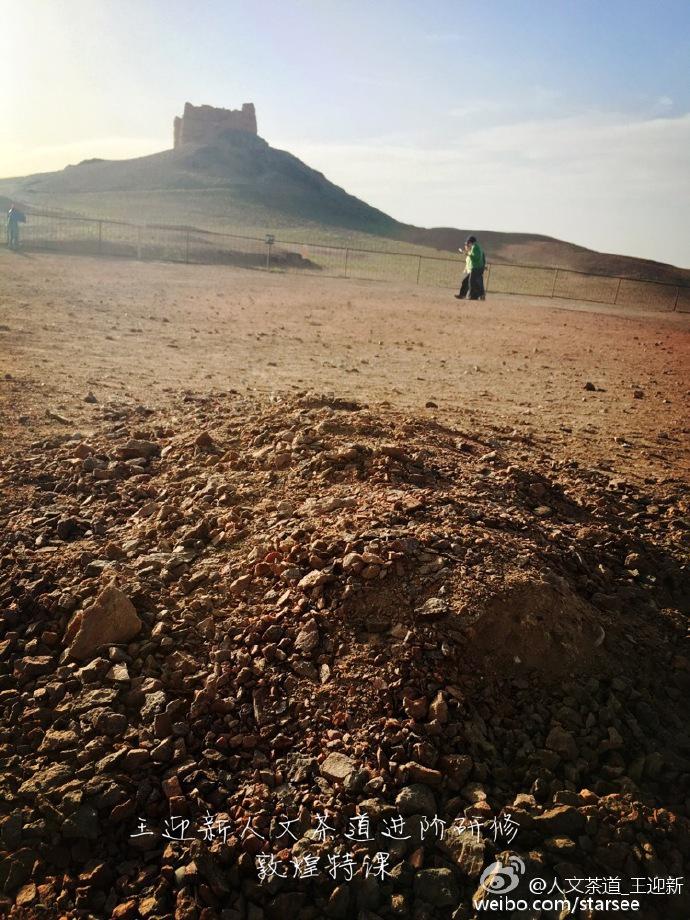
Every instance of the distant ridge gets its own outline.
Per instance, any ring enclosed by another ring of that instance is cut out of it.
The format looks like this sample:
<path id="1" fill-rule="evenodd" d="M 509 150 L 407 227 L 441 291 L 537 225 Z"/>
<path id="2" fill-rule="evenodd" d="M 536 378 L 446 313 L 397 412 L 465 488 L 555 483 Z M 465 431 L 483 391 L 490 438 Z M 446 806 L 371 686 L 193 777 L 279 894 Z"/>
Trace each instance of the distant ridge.
<path id="1" fill-rule="evenodd" d="M 40 174 L 12 180 L 0 180 L 0 193 L 19 196 L 29 203 L 34 195 L 45 199 L 56 194 L 224 189 L 234 193 L 243 202 L 254 202 L 286 215 L 369 232 L 391 234 L 399 224 L 392 218 L 346 192 L 289 153 L 272 148 L 264 139 L 246 132 L 230 130 L 222 133 L 209 145 L 186 144 L 175 149 L 129 160 L 88 160 L 60 171 Z"/>
<path id="2" fill-rule="evenodd" d="M 319 225 L 330 230 L 353 231 L 455 253 L 471 231 L 480 237 L 492 261 L 555 267 L 686 285 L 690 283 L 690 271 L 655 261 L 599 252 L 540 234 L 498 232 L 475 228 L 422 228 L 402 223 L 350 194 L 288 152 L 272 148 L 264 139 L 248 130 L 223 130 L 216 113 L 227 111 L 187 104 L 184 111 L 196 118 L 208 108 L 214 116 L 214 133 L 208 143 L 179 142 L 181 127 L 176 121 L 178 147 L 131 160 L 88 159 L 59 171 L 0 180 L 0 197 L 15 198 L 26 206 L 70 208 L 72 200 L 76 211 L 86 195 L 93 207 L 116 195 L 119 203 L 126 201 L 136 220 L 162 222 L 146 214 L 153 193 L 165 193 L 167 205 L 178 192 L 179 208 L 168 222 L 184 224 L 204 222 L 203 201 L 223 196 L 232 212 L 233 226 L 262 224 L 268 230 L 293 225 Z M 188 212 L 190 198 L 199 205 L 192 218 Z M 222 210 L 214 213 L 216 227 L 222 224 Z M 254 118 L 254 112 L 244 104 L 244 118 Z M 193 136 L 199 136 L 196 122 Z"/>

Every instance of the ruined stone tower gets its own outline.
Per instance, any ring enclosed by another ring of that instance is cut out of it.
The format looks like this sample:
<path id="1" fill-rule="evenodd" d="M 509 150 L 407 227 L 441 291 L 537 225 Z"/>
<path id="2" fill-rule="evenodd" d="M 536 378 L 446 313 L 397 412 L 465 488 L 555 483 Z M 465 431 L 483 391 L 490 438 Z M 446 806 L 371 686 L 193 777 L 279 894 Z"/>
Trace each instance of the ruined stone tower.
<path id="1" fill-rule="evenodd" d="M 243 103 L 241 110 L 232 110 L 205 105 L 195 106 L 187 101 L 182 117 L 174 117 L 174 148 L 187 144 L 209 144 L 227 130 L 241 131 L 257 135 L 256 113 L 253 103 Z"/>

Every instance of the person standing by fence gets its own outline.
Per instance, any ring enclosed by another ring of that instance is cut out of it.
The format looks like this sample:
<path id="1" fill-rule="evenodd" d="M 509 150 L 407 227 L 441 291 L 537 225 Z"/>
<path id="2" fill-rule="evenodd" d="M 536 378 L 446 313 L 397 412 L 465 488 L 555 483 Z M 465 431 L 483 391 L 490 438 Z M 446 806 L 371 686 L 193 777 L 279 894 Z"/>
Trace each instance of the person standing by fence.
<path id="1" fill-rule="evenodd" d="M 466 253 L 466 270 L 461 283 L 459 293 L 454 295 L 458 299 L 485 299 L 485 293 L 483 277 L 486 261 L 484 252 L 475 236 L 469 236 L 466 241 L 464 247 L 457 251 Z"/>
<path id="2" fill-rule="evenodd" d="M 19 223 L 24 223 L 26 220 L 24 213 L 13 204 L 8 211 L 7 216 L 7 234 L 8 248 L 15 250 L 19 248 Z"/>

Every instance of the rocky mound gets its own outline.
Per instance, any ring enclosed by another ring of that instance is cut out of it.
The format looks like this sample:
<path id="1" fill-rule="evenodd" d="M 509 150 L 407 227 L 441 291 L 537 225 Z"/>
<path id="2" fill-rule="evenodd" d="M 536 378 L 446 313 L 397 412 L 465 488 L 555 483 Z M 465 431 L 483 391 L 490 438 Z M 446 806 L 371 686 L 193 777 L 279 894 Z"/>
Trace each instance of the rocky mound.
<path id="1" fill-rule="evenodd" d="M 638 878 L 639 917 L 687 917 L 685 893 L 649 892 L 641 880 L 680 878 L 690 858 L 687 624 L 689 589 L 687 495 L 671 482 L 648 495 L 628 483 L 540 455 L 520 435 L 499 431 L 491 441 L 423 419 L 310 395 L 259 404 L 231 392 L 211 397 L 182 396 L 167 410 L 103 405 L 95 431 L 55 437 L 4 457 L 0 646 L 2 910 L 9 917 L 222 918 L 312 918 L 473 917 L 472 899 L 499 894 L 506 866 L 522 867 L 518 894 L 529 899 L 534 878 L 553 883 L 620 877 L 623 892 Z"/>

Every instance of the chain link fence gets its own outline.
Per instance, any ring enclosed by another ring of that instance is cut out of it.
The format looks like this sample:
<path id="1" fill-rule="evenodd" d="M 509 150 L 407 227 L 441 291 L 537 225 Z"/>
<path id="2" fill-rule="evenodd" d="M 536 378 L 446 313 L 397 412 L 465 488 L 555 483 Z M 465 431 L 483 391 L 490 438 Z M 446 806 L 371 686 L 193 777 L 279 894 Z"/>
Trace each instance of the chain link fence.
<path id="1" fill-rule="evenodd" d="M 21 225 L 22 248 L 190 263 L 231 265 L 256 269 L 311 272 L 329 276 L 450 288 L 457 287 L 464 268 L 464 258 L 448 257 L 278 240 L 272 236 L 250 237 L 211 231 L 185 226 L 149 225 L 34 211 L 27 213 L 27 223 Z M 550 297 L 667 311 L 690 312 L 690 286 L 594 274 L 567 269 L 493 262 L 488 264 L 485 273 L 485 287 L 488 292 Z"/>

